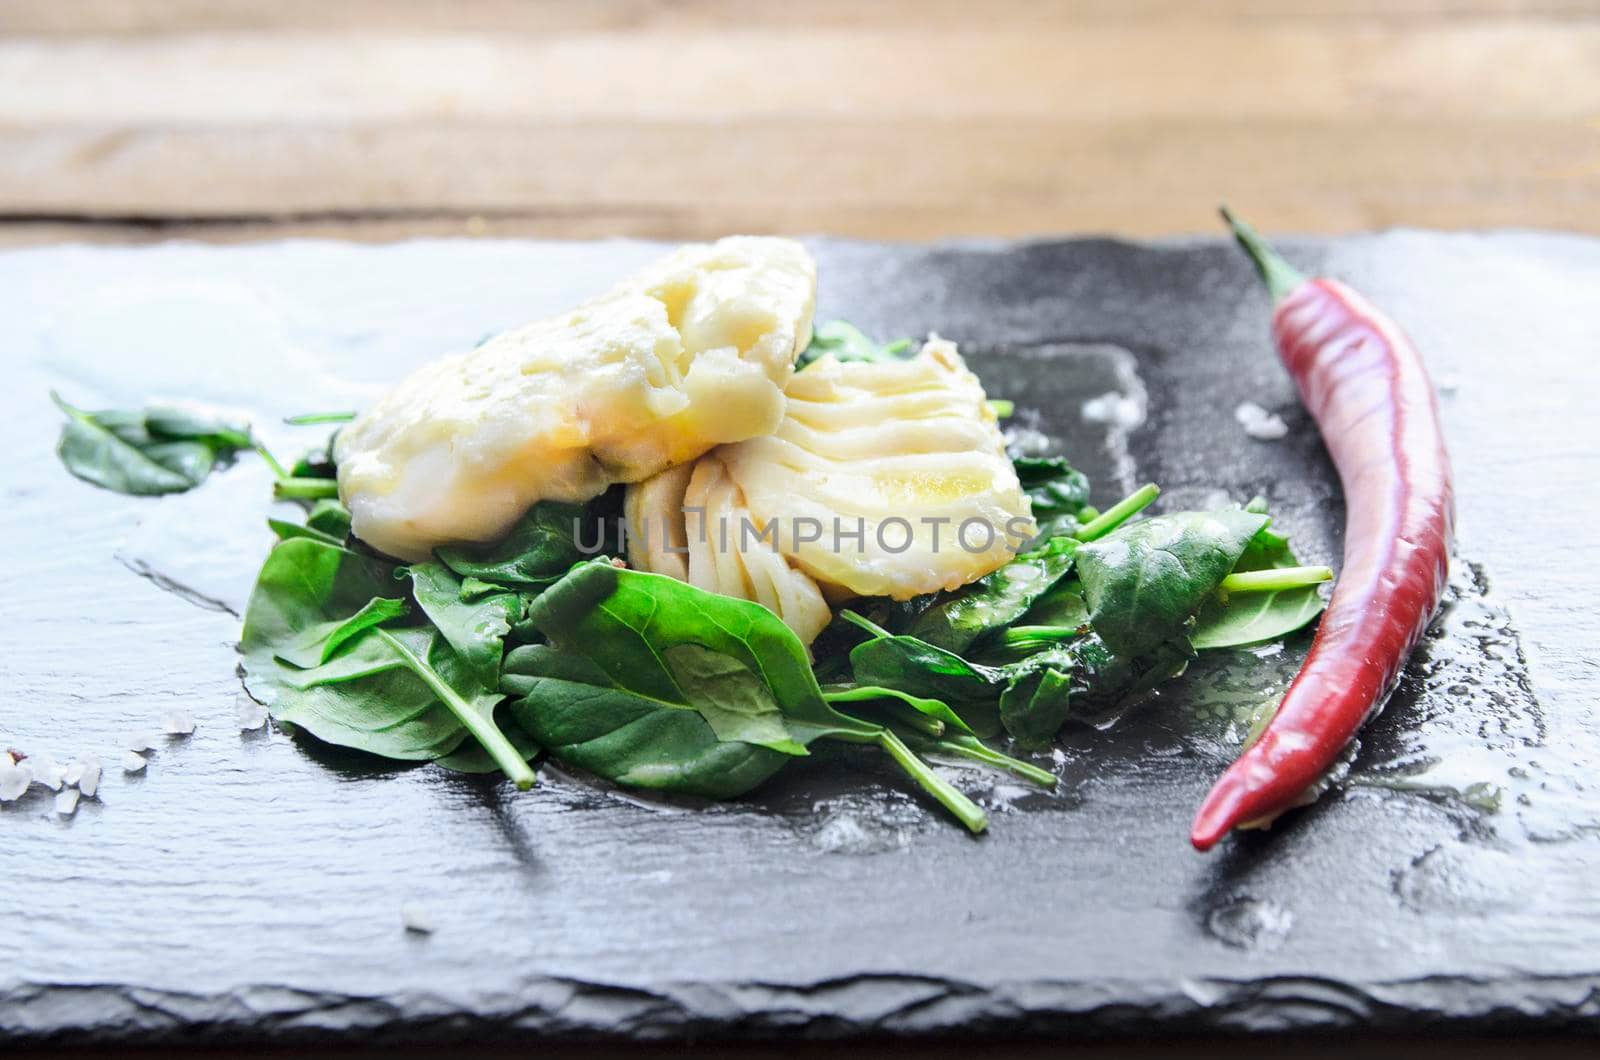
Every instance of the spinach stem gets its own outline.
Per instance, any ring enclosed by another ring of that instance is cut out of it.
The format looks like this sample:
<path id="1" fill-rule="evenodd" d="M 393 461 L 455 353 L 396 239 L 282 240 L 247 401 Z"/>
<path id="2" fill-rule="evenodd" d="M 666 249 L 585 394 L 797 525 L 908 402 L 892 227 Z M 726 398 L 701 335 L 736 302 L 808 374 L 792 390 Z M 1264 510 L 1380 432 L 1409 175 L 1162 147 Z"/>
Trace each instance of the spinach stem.
<path id="1" fill-rule="evenodd" d="M 1046 625 L 1019 625 L 1007 628 L 1001 635 L 1001 644 L 1007 648 L 1030 648 L 1056 643 L 1081 636 L 1081 628 Z"/>
<path id="2" fill-rule="evenodd" d="M 946 727 L 944 722 L 938 719 L 924 714 L 908 703 L 896 699 L 886 700 L 889 712 L 894 714 L 899 722 L 907 727 L 936 738 L 944 736 Z"/>
<path id="3" fill-rule="evenodd" d="M 885 638 L 893 636 L 890 632 L 856 612 L 847 609 L 840 612 L 839 616 L 871 634 L 876 638 Z"/>
<path id="4" fill-rule="evenodd" d="M 1044 787 L 1053 789 L 1057 786 L 1058 778 L 1050 772 L 993 750 L 974 738 L 957 738 L 951 739 L 941 739 L 930 744 L 926 750 L 932 753 L 943 753 L 968 758 L 1007 771 Z"/>
<path id="5" fill-rule="evenodd" d="M 274 495 L 280 499 L 308 499 L 337 498 L 338 494 L 337 480 L 333 478 L 317 478 L 282 475 L 274 485 Z"/>
<path id="6" fill-rule="evenodd" d="M 881 703 L 908 727 L 934 737 L 942 736 L 945 730 L 945 723 L 941 720 L 923 713 L 914 705 L 876 688 L 849 687 L 840 689 L 822 688 L 823 699 L 830 704 L 872 701 Z"/>
<path id="7" fill-rule="evenodd" d="M 1159 487 L 1152 483 L 1148 483 L 1080 528 L 1073 536 L 1080 541 L 1090 542 L 1106 535 L 1153 502 L 1160 493 Z"/>
<path id="8" fill-rule="evenodd" d="M 385 629 L 379 627 L 372 629 L 401 659 L 410 670 L 423 680 L 457 717 L 470 734 L 478 741 L 519 789 L 525 791 L 534 786 L 535 774 L 527 762 L 490 718 L 478 712 L 441 678 L 431 665 L 419 657 Z"/>
<path id="9" fill-rule="evenodd" d="M 1005 419 L 1010 417 L 1014 414 L 1015 406 L 1013 401 L 1006 399 L 991 399 L 986 402 L 998 419 Z"/>
<path id="10" fill-rule="evenodd" d="M 1220 584 L 1219 590 L 1226 593 L 1245 592 L 1273 592 L 1301 588 L 1332 580 L 1334 571 L 1326 566 L 1301 566 L 1241 572 L 1228 575 Z"/>
<path id="11" fill-rule="evenodd" d="M 985 831 L 988 821 L 986 813 L 952 785 L 941 778 L 889 729 L 880 729 L 876 741 L 918 784 L 951 812 L 970 832 L 977 834 Z"/>
<path id="12" fill-rule="evenodd" d="M 285 424 L 299 426 L 351 422 L 357 414 L 352 411 L 330 411 L 303 414 L 286 417 L 282 420 Z"/>
<path id="13" fill-rule="evenodd" d="M 266 447 L 262 442 L 251 438 L 250 445 L 269 467 L 275 477 L 279 482 L 292 477 L 284 467 Z"/>

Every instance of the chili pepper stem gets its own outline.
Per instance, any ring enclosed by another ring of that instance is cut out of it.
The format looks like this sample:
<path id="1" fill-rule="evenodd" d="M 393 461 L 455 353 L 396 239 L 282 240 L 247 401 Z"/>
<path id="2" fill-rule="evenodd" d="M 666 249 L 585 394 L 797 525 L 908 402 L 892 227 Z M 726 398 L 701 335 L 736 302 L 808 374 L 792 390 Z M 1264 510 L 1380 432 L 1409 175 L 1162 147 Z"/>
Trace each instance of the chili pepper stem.
<path id="1" fill-rule="evenodd" d="M 1252 260 L 1265 283 L 1275 304 L 1306 281 L 1306 277 L 1290 265 L 1247 223 L 1236 218 L 1224 204 L 1218 210 L 1238 242 Z"/>

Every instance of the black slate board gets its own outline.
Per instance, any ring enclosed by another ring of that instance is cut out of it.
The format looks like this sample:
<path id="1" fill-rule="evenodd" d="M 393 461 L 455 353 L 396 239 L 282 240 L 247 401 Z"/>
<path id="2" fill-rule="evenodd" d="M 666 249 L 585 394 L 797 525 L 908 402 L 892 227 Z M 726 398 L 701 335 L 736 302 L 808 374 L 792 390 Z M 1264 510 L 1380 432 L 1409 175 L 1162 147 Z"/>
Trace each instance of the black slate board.
<path id="1" fill-rule="evenodd" d="M 245 460 L 190 496 L 123 499 L 71 480 L 55 462 L 51 386 L 84 405 L 187 396 L 251 409 L 258 419 L 351 403 L 416 362 L 574 301 L 657 252 L 647 244 L 416 243 L 377 248 L 306 242 L 237 248 L 45 249 L 0 254 L 4 477 L 0 745 L 107 760 L 101 797 L 60 820 L 40 793 L 0 808 L 0 1036 L 12 1041 L 572 1034 L 1112 1033 L 1350 1025 L 1374 1028 L 1600 1026 L 1600 803 L 1592 789 L 1597 753 L 1593 531 L 1600 340 L 1600 242 L 1549 235 L 1397 234 L 1287 246 L 1292 257 L 1352 281 L 1405 323 L 1440 381 L 1460 493 L 1461 541 L 1450 605 L 1387 712 L 1368 730 L 1348 781 L 1313 809 L 1202 857 L 1185 842 L 1190 813 L 1235 746 L 1248 709 L 1281 690 L 1306 646 L 1303 637 L 1268 659 L 1206 658 L 1186 684 L 1108 731 L 1069 730 L 1056 757 L 1061 792 L 1035 795 L 985 772 L 955 773 L 994 816 L 990 835 L 973 840 L 879 766 L 849 755 L 806 763 L 745 802 L 707 808 L 638 797 L 547 767 L 533 794 L 428 768 L 397 771 L 236 726 L 235 616 L 268 541 L 265 474 Z M 1239 254 L 1221 241 L 1147 247 L 1103 241 L 901 247 L 818 241 L 821 316 L 846 316 L 881 336 L 937 331 L 961 342 L 993 393 L 1017 399 L 1020 418 L 1091 470 L 1102 502 L 1147 477 L 1163 483 L 1169 506 L 1266 493 L 1309 561 L 1336 560 L 1342 507 L 1334 476 L 1266 342 L 1267 303 Z M 141 777 L 119 772 L 124 733 L 155 728 L 170 707 L 193 711 L 195 735 L 164 741 Z M 1108 390 L 1148 405 L 1144 425 L 1117 433 L 1081 417 L 1082 402 Z M 1251 441 L 1231 418 L 1244 398 L 1282 411 L 1294 431 L 1281 443 Z M 398 908 L 410 899 L 437 922 L 431 937 L 402 931 Z M 278 427 L 271 438 L 287 450 L 317 432 Z"/>

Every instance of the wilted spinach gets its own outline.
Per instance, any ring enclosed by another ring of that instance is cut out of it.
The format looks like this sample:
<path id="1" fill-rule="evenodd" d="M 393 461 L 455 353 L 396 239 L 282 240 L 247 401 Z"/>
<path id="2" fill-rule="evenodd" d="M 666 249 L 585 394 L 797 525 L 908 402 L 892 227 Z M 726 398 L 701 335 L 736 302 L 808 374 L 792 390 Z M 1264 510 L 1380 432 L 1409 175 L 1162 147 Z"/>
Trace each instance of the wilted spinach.
<path id="1" fill-rule="evenodd" d="M 1038 550 L 1020 554 L 1001 568 L 957 590 L 938 594 L 899 631 L 955 653 L 965 652 L 978 641 L 998 634 L 1017 621 L 1030 607 L 1072 569 L 1077 542 L 1069 537 L 1056 537 L 1044 543 Z"/>
<path id="2" fill-rule="evenodd" d="M 577 538 L 588 528 L 599 532 L 585 506 L 546 501 L 536 504 L 519 520 L 502 540 L 488 545 L 450 546 L 438 549 L 436 555 L 443 564 L 460 577 L 513 590 L 540 590 L 559 580 L 577 563 L 585 557 Z"/>
<path id="3" fill-rule="evenodd" d="M 509 591 L 478 593 L 469 598 L 464 594 L 462 580 L 440 562 L 430 561 L 403 568 L 410 580 L 413 598 L 438 631 L 455 651 L 480 685 L 488 690 L 498 688 L 505 638 L 513 623 L 523 616 L 523 601 L 517 594 Z"/>
<path id="4" fill-rule="evenodd" d="M 187 491 L 202 483 L 218 462 L 255 445 L 248 426 L 184 409 L 155 407 L 138 410 L 87 411 L 76 408 L 52 392 L 51 398 L 67 416 L 57 447 L 58 456 L 72 475 L 103 488 L 130 495 L 156 495 Z"/>
<path id="5" fill-rule="evenodd" d="M 1182 642 L 1186 648 L 1194 617 L 1234 567 L 1253 537 L 1268 524 L 1267 515 L 1235 508 L 1216 511 L 1172 513 L 1129 524 L 1095 542 L 1084 544 L 1077 549 L 1077 566 L 1094 630 L 1115 653 L 1131 657 L 1146 654 L 1164 645 Z"/>
<path id="6" fill-rule="evenodd" d="M 1067 719 L 1075 659 L 1070 645 L 1057 645 L 1031 655 L 1007 668 L 1007 683 L 998 703 L 1000 720 L 1008 733 L 1025 747 L 1038 748 L 1047 745 Z"/>
<path id="7" fill-rule="evenodd" d="M 1202 650 L 1242 647 L 1279 639 L 1301 629 L 1317 617 L 1326 606 L 1317 584 L 1311 583 L 1274 591 L 1242 592 L 1221 592 L 1208 599 L 1196 616 L 1195 627 L 1189 638 L 1195 649 Z M 1256 534 L 1233 569 L 1233 574 L 1255 571 L 1296 569 L 1299 563 L 1290 549 L 1288 539 L 1268 526 Z M 1259 497 L 1246 506 L 1246 511 L 1265 512 L 1265 502 Z"/>
<path id="8" fill-rule="evenodd" d="M 504 697 L 495 686 L 484 686 L 471 668 L 432 624 L 397 624 L 408 609 L 406 596 L 388 563 L 311 538 L 298 537 L 279 542 L 265 561 L 248 607 L 240 646 L 247 689 L 282 724 L 302 728 L 324 741 L 398 759 L 437 759 L 457 750 L 470 733 L 519 787 L 530 787 L 534 779 L 525 754 L 516 749 L 494 718 L 494 707 Z"/>
<path id="9" fill-rule="evenodd" d="M 835 711 L 824 699 L 802 644 L 781 620 L 759 604 L 717 595 L 666 577 L 617 568 L 603 561 L 582 563 L 528 604 L 528 619 L 550 642 L 517 649 L 507 658 L 504 686 L 516 698 L 511 708 L 526 728 L 556 755 L 618 782 L 725 798 L 749 790 L 818 738 L 877 745 L 973 832 L 987 827 L 984 813 L 925 765 L 892 730 Z"/>
<path id="10" fill-rule="evenodd" d="M 1012 461 L 1022 487 L 1030 499 L 1034 518 L 1039 528 L 1038 539 L 1045 540 L 1070 536 L 1095 513 L 1089 506 L 1090 485 L 1086 476 L 1060 457 L 1019 457 Z"/>

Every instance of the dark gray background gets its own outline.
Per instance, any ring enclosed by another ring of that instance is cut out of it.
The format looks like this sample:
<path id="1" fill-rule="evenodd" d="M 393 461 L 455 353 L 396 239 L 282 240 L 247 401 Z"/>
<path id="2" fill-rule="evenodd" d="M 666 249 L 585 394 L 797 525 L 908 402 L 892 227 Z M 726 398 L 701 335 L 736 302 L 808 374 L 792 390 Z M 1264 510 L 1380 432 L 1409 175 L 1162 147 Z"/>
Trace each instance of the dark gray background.
<path id="1" fill-rule="evenodd" d="M 1597 754 L 1592 482 L 1600 443 L 1591 407 L 1600 377 L 1600 242 L 1552 235 L 1397 234 L 1287 246 L 1293 258 L 1354 282 L 1412 332 L 1441 386 L 1462 515 L 1451 603 L 1389 710 L 1366 732 L 1348 784 L 1273 830 L 1199 856 L 1185 840 L 1191 812 L 1238 742 L 1248 712 L 1281 691 L 1306 645 L 1302 637 L 1276 657 L 1210 656 L 1179 686 L 1110 730 L 1069 729 L 1054 760 L 1064 783 L 1049 796 L 981 771 L 951 771 L 993 814 L 990 835 L 973 840 L 873 760 L 839 753 L 802 764 L 747 801 L 709 808 L 628 794 L 547 766 L 531 794 L 426 767 L 402 771 L 234 725 L 236 611 L 267 545 L 268 477 L 248 458 L 188 496 L 124 499 L 73 480 L 56 463 L 49 387 L 86 406 L 185 396 L 250 410 L 263 426 L 285 413 L 351 405 L 419 361 L 571 303 L 657 253 L 652 245 L 425 242 L 378 248 L 304 242 L 239 248 L 45 249 L 0 254 L 0 337 L 9 370 L 0 429 L 8 459 L 0 531 L 7 552 L 0 594 L 0 745 L 107 761 L 101 797 L 62 821 L 39 792 L 0 811 L 0 1034 L 15 1040 L 285 1038 L 362 1031 L 410 1038 L 532 1032 L 616 1035 L 932 1033 L 1116 1034 L 1343 1025 L 1392 1030 L 1595 1026 L 1600 1007 L 1600 803 L 1591 789 Z M 1265 493 L 1308 561 L 1337 561 L 1342 504 L 1334 476 L 1266 341 L 1268 305 L 1238 252 L 1219 242 L 1146 247 L 1101 241 L 903 248 L 819 240 L 819 317 L 846 316 L 881 336 L 937 331 L 962 343 L 990 391 L 1094 475 L 1101 503 L 1148 477 L 1163 483 L 1169 508 Z M 139 778 L 119 773 L 124 733 L 153 729 L 172 706 L 194 712 L 195 735 L 166 741 Z M 1082 401 L 1108 390 L 1147 397 L 1147 422 L 1119 433 L 1081 417 Z M 1244 398 L 1281 411 L 1294 429 L 1281 443 L 1251 441 L 1231 417 Z M 401 930 L 399 906 L 421 904 L 439 929 L 425 938 Z M 268 428 L 285 452 L 317 440 L 317 430 Z"/>

